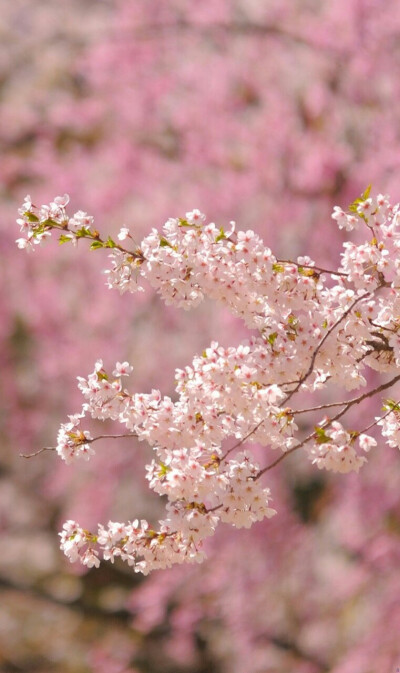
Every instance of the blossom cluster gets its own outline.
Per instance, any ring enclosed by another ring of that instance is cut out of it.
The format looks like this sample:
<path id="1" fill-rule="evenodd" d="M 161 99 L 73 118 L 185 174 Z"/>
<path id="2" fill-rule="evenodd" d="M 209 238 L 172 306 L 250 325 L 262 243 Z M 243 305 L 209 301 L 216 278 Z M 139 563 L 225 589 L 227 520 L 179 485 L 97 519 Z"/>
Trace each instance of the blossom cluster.
<path id="1" fill-rule="evenodd" d="M 336 206 L 332 216 L 343 229 L 364 228 L 368 239 L 360 243 L 345 241 L 341 264 L 333 270 L 320 269 L 310 257 L 300 257 L 295 261 L 278 260 L 253 231 L 237 232 L 232 222 L 227 231 L 210 222 L 196 209 L 182 218 L 168 219 L 160 233 L 155 229 L 134 249 L 122 247 L 135 241 L 128 228 L 122 227 L 117 241 L 102 239 L 93 226 L 93 219 L 81 210 L 71 217 L 66 213 L 67 197 L 58 197 L 48 206 L 36 207 L 28 196 L 19 212 L 23 238 L 18 239 L 18 247 L 32 250 L 55 230 L 61 230 L 60 241 L 77 243 L 80 238 L 90 239 L 92 249 L 110 248 L 111 267 L 107 272 L 107 285 L 122 292 L 140 290 L 145 279 L 167 303 L 191 310 L 207 296 L 225 306 L 255 333 L 237 347 L 226 347 L 214 342 L 187 367 L 176 370 L 176 400 L 155 391 L 132 394 L 121 381 L 134 370 L 128 362 L 118 363 L 110 374 L 99 359 L 88 378 L 78 377 L 84 400 L 82 411 L 60 427 L 56 450 L 67 463 L 92 456 L 96 438 L 80 426 L 85 418 L 117 421 L 125 427 L 127 435 L 149 443 L 155 456 L 146 469 L 150 488 L 166 499 L 166 517 L 153 529 L 146 520 L 100 525 L 96 535 L 81 528 L 76 522 L 67 522 L 61 535 L 61 546 L 71 561 L 79 560 L 88 567 L 99 565 L 101 555 L 112 562 L 117 555 L 141 573 L 187 561 L 201 561 L 204 557 L 203 544 L 221 522 L 242 528 L 274 515 L 269 488 L 263 484 L 263 475 L 289 454 L 302 448 L 317 468 L 343 473 L 358 471 L 366 461 L 365 454 L 378 443 L 367 431 L 378 424 L 389 446 L 399 446 L 400 426 L 396 402 L 365 428 L 346 429 L 339 420 L 353 406 L 394 385 L 400 378 L 400 265 L 397 258 L 400 241 L 399 205 L 391 205 L 386 195 L 371 198 L 369 189 L 344 212 Z M 335 386 L 348 391 L 367 387 L 368 368 L 391 376 L 380 385 L 349 399 L 303 408 L 300 395 L 305 391 L 317 397 L 319 391 Z M 324 411 L 321 420 L 306 437 L 298 427 L 297 416 Z M 271 462 L 261 465 L 244 443 L 259 443 L 274 452 Z"/>

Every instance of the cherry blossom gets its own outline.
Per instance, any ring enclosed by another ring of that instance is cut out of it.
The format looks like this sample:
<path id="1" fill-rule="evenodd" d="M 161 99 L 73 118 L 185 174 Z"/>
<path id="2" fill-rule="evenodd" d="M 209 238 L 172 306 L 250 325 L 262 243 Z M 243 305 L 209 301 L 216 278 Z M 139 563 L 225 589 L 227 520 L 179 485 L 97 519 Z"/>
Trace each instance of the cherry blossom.
<path id="1" fill-rule="evenodd" d="M 178 563 L 203 561 L 205 539 L 213 535 L 220 522 L 241 528 L 275 515 L 270 489 L 264 482 L 264 474 L 293 452 L 302 449 L 317 468 L 340 473 L 358 472 L 378 441 L 366 431 L 378 425 L 390 446 L 398 445 L 397 403 L 387 401 L 388 411 L 364 428 L 346 429 L 339 420 L 353 406 L 393 386 L 399 379 L 398 298 L 400 269 L 397 263 L 398 205 L 391 205 L 387 196 L 370 197 L 370 188 L 348 208 L 352 216 L 336 207 L 332 218 L 349 231 L 351 218 L 369 234 L 365 242 L 344 241 L 341 265 L 329 271 L 320 267 L 309 257 L 298 257 L 296 261 L 278 260 L 253 231 L 223 231 L 196 209 L 179 218 L 169 218 L 160 232 L 155 229 L 134 249 L 125 248 L 110 237 L 103 239 L 93 227 L 93 218 L 80 210 L 71 217 L 66 213 L 67 194 L 38 209 L 27 196 L 17 219 L 25 240 L 34 246 L 58 230 L 60 243 L 89 239 L 91 249 L 108 248 L 111 264 L 106 283 L 117 290 L 136 292 L 146 280 L 165 302 L 190 311 L 207 296 L 224 306 L 256 333 L 236 347 L 225 347 L 214 341 L 190 365 L 176 371 L 176 397 L 163 396 L 158 389 L 147 393 L 131 393 L 122 383 L 134 370 L 128 362 L 118 362 L 110 375 L 99 359 L 88 378 L 78 377 L 78 386 L 84 398 L 83 409 L 60 428 L 56 451 L 67 463 L 94 455 L 92 444 L 99 439 L 80 427 L 89 419 L 119 421 L 127 432 L 152 447 L 154 457 L 145 470 L 150 489 L 166 499 L 166 515 L 154 529 L 146 520 L 100 525 L 96 534 L 84 530 L 70 520 L 61 534 L 61 547 L 70 560 L 97 567 L 101 557 L 112 561 L 117 556 L 143 574 Z M 334 384 L 349 392 L 363 387 L 364 393 L 302 409 L 300 393 L 318 394 Z M 298 417 L 321 410 L 330 410 L 306 437 L 299 428 Z M 368 368 L 392 375 L 391 379 L 367 391 Z M 271 460 L 262 465 L 245 443 L 260 444 L 273 452 Z M 121 244 L 132 237 L 124 232 Z"/>

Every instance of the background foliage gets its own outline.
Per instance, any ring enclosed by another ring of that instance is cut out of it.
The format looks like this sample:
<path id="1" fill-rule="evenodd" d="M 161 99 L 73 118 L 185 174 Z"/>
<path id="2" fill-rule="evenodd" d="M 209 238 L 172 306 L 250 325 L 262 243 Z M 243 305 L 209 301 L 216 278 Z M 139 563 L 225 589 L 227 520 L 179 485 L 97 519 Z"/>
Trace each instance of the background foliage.
<path id="1" fill-rule="evenodd" d="M 333 204 L 345 207 L 370 183 L 398 200 L 399 151 L 400 5 L 394 0 L 268 0 L 205 0 L 201 3 L 72 0 L 62 3 L 16 0 L 3 6 L 0 19 L 0 146 L 1 253 L 0 282 L 1 394 L 0 521 L 3 542 L 0 563 L 0 668 L 5 672 L 136 673 L 287 673 L 393 671 L 400 662 L 400 611 L 399 594 L 400 518 L 398 454 L 382 446 L 359 475 L 330 478 L 305 466 L 294 456 L 271 475 L 279 517 L 246 531 L 226 531 L 210 544 L 208 562 L 202 566 L 156 573 L 142 581 L 117 564 L 83 575 L 81 569 L 67 566 L 57 547 L 57 533 L 64 518 L 76 518 L 89 527 L 101 519 L 157 515 L 157 502 L 147 494 L 141 474 L 149 456 L 144 446 L 103 446 L 87 470 L 64 467 L 49 453 L 25 462 L 18 454 L 53 442 L 59 423 L 81 406 L 74 378 L 90 371 L 97 356 L 110 365 L 125 358 L 134 364 L 136 389 L 172 392 L 174 367 L 184 365 L 213 339 L 235 344 L 244 336 L 238 323 L 209 304 L 189 316 L 165 309 L 153 296 L 120 297 L 103 286 L 101 253 L 48 248 L 28 258 L 16 250 L 15 210 L 26 193 L 45 203 L 58 193 L 70 192 L 73 206 L 94 214 L 100 231 L 113 233 L 126 223 L 140 238 L 152 227 L 197 206 L 222 226 L 234 218 L 240 229 L 255 228 L 280 257 L 308 254 L 334 264 L 342 240 L 329 218 Z"/>

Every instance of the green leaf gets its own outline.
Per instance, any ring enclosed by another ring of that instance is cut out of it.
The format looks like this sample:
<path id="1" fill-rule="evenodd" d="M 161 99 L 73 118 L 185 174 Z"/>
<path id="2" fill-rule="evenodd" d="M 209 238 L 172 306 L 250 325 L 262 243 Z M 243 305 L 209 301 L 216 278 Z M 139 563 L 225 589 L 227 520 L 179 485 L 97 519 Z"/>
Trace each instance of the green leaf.
<path id="1" fill-rule="evenodd" d="M 29 211 L 25 211 L 27 212 L 24 212 L 24 217 L 30 222 L 39 222 L 39 218 L 33 213 Z"/>
<path id="2" fill-rule="evenodd" d="M 276 273 L 283 273 L 284 271 L 284 265 L 276 263 L 275 262 L 272 266 L 272 270 Z"/>
<path id="3" fill-rule="evenodd" d="M 323 428 L 316 426 L 315 425 L 315 430 L 316 440 L 317 444 L 322 444 L 326 443 L 331 442 L 331 438 L 328 436 Z"/>
<path id="4" fill-rule="evenodd" d="M 388 411 L 388 410 L 395 411 L 400 411 L 400 404 L 395 401 L 391 399 L 387 399 L 384 403 L 383 410 Z"/>
<path id="5" fill-rule="evenodd" d="M 364 201 L 369 198 L 372 186 L 373 185 L 369 184 L 366 189 L 362 195 L 362 200 Z"/>
<path id="6" fill-rule="evenodd" d="M 162 237 L 160 239 L 160 247 L 168 247 L 173 248 L 172 244 L 166 239 L 167 238 Z"/>
<path id="7" fill-rule="evenodd" d="M 299 275 L 301 275 L 305 277 L 312 277 L 319 276 L 315 269 L 311 268 L 305 268 L 299 265 L 298 270 Z"/>
<path id="8" fill-rule="evenodd" d="M 90 248 L 92 250 L 102 248 L 104 247 L 104 243 L 102 241 L 96 240 L 91 243 Z"/>
<path id="9" fill-rule="evenodd" d="M 76 237 L 79 238 L 87 237 L 89 233 L 89 231 L 87 228 L 83 227 L 75 232 L 74 232 Z"/>
<path id="10" fill-rule="evenodd" d="M 45 226 L 44 223 L 39 223 L 34 229 L 32 233 L 34 238 L 36 238 L 41 234 L 47 231 L 48 227 Z"/>
<path id="11" fill-rule="evenodd" d="M 368 200 L 371 190 L 371 183 L 366 189 L 363 194 L 352 202 L 348 208 L 349 211 L 357 214 L 363 219 L 365 219 L 365 215 L 363 215 L 359 213 L 357 213 L 357 209 L 359 205 L 365 201 L 367 198 Z"/>
<path id="12" fill-rule="evenodd" d="M 57 227 L 59 228 L 60 227 L 59 223 L 58 223 L 50 218 L 45 219 L 47 220 L 42 221 L 41 225 L 42 226 L 44 231 L 47 228 Z"/>
<path id="13" fill-rule="evenodd" d="M 97 373 L 97 377 L 99 381 L 108 380 L 108 377 L 106 373 L 101 371 L 98 371 Z"/>
<path id="14" fill-rule="evenodd" d="M 278 337 L 278 333 L 276 332 L 272 332 L 274 333 L 269 334 L 267 338 L 268 342 L 273 346 L 277 337 Z"/>
<path id="15" fill-rule="evenodd" d="M 116 246 L 116 244 L 110 236 L 108 236 L 108 238 L 104 246 L 104 247 L 109 248 L 115 248 Z"/>
<path id="16" fill-rule="evenodd" d="M 215 242 L 218 242 L 222 240 L 226 239 L 226 236 L 224 231 L 222 227 L 221 227 L 219 231 L 219 233 L 215 240 Z"/>
<path id="17" fill-rule="evenodd" d="M 61 234 L 59 238 L 59 243 L 60 245 L 68 242 L 71 242 L 71 238 L 70 237 L 63 234 Z"/>
<path id="18" fill-rule="evenodd" d="M 187 220 L 183 218 L 179 218 L 179 226 L 184 227 L 188 227 L 193 226 Z"/>
<path id="19" fill-rule="evenodd" d="M 159 478 L 163 478 L 171 469 L 171 467 L 166 465 L 166 464 L 161 461 L 160 461 L 159 465 L 160 469 L 159 468 L 158 476 Z"/>
<path id="20" fill-rule="evenodd" d="M 364 199 L 360 197 L 356 199 L 349 205 L 348 210 L 351 212 L 357 213 L 357 209 L 360 203 L 362 203 Z"/>

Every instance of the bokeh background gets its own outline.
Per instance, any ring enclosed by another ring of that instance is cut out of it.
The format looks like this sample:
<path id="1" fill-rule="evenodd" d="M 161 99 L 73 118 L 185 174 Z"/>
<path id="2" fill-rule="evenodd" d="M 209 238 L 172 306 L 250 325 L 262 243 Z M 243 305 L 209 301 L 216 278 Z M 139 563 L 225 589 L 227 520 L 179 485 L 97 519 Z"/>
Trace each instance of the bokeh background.
<path id="1" fill-rule="evenodd" d="M 239 229 L 254 228 L 279 257 L 309 254 L 331 268 L 338 262 L 342 237 L 329 217 L 334 204 L 345 207 L 368 186 L 400 199 L 400 4 L 395 0 L 209 0 L 191 4 L 182 0 L 68 0 L 2 0 L 0 16 L 0 341 L 0 533 L 0 670 L 5 673 L 315 673 L 394 673 L 400 664 L 400 480 L 398 451 L 381 445 L 360 474 L 330 476 L 313 469 L 295 455 L 269 476 L 278 516 L 245 532 L 222 528 L 209 545 L 209 559 L 204 565 L 157 572 L 144 579 L 118 563 L 87 572 L 68 564 L 58 550 L 57 533 L 65 519 L 74 518 L 88 528 L 100 521 L 159 516 L 160 504 L 147 490 L 142 473 L 151 451 L 134 443 L 99 445 L 96 457 L 87 465 L 68 468 L 49 452 L 28 460 L 18 455 L 54 443 L 59 424 L 81 407 L 75 376 L 88 374 L 98 356 L 108 365 L 127 359 L 136 367 L 130 386 L 146 392 L 154 386 L 173 396 L 174 367 L 185 365 L 213 339 L 234 345 L 246 336 L 241 324 L 209 303 L 189 315 L 165 307 L 151 294 L 121 297 L 104 286 L 105 254 L 51 244 L 29 256 L 16 249 L 16 210 L 27 192 L 40 204 L 68 191 L 74 208 L 94 214 L 99 231 L 113 234 L 126 224 L 139 240 L 153 227 L 197 207 L 222 226 L 234 219 Z M 380 406 L 362 410 L 373 415 Z"/>

